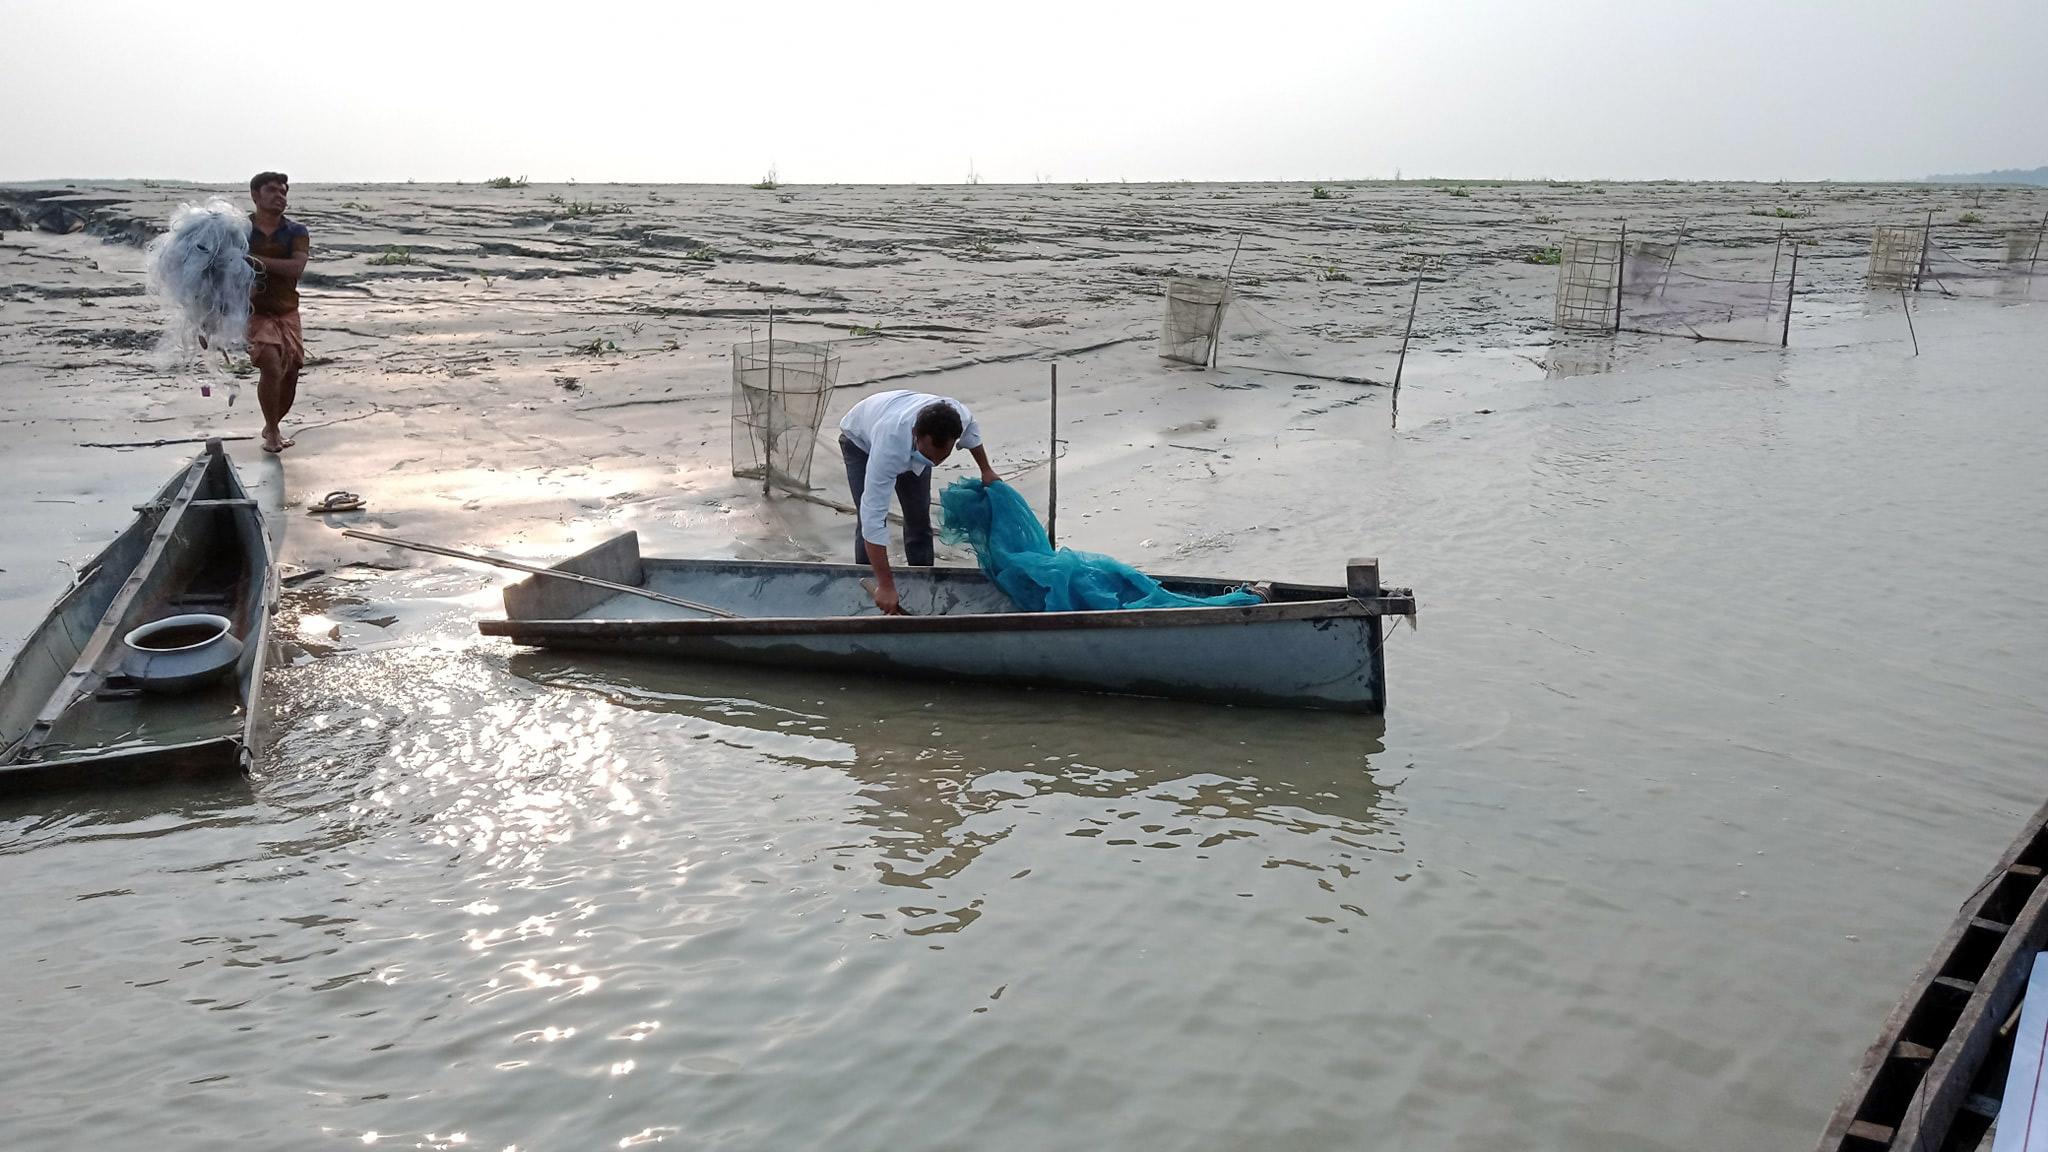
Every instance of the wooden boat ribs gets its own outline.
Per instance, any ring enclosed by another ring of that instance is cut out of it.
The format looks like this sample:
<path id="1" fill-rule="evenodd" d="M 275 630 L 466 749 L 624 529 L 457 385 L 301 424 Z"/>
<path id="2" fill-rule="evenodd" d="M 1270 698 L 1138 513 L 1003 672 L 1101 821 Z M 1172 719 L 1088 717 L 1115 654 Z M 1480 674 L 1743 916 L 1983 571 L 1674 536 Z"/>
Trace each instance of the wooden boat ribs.
<path id="1" fill-rule="evenodd" d="M 1968 901 L 1926 965 L 1887 1020 L 1817 1145 L 1820 1152 L 1937 1152 L 1978 1148 L 1999 1112 L 2014 1026 L 2034 957 L 2048 937 L 2048 886 L 2041 881 L 2048 864 L 2048 806 L 2043 806 Z"/>
<path id="2" fill-rule="evenodd" d="M 243 766 L 254 722 L 276 580 L 266 519 L 256 500 L 250 498 L 217 440 L 211 441 L 149 502 L 137 506 L 137 518 L 88 564 L 18 651 L 0 682 L 0 794 L 233 771 Z M 194 613 L 223 617 L 241 649 L 230 668 L 218 664 L 220 679 L 171 680 L 130 660 L 124 640 L 132 630 L 151 622 Z"/>

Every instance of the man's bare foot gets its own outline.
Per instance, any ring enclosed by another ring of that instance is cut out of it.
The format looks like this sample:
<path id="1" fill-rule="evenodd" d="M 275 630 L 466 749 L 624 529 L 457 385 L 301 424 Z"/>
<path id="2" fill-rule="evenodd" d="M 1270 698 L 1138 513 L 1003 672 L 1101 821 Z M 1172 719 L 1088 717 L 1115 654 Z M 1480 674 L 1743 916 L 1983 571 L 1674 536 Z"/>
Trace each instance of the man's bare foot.
<path id="1" fill-rule="evenodd" d="M 261 438 L 261 446 L 265 452 L 276 454 L 281 452 L 291 443 L 282 437 L 276 429 L 268 428 L 263 431 Z"/>

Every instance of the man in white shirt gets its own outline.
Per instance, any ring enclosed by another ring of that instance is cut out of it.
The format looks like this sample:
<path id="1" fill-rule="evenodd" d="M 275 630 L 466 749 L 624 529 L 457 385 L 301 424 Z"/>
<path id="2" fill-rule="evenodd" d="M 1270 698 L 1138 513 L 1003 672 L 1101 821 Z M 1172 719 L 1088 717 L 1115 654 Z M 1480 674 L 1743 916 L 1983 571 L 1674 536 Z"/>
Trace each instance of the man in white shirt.
<path id="1" fill-rule="evenodd" d="M 931 467 L 945 461 L 956 447 L 965 447 L 978 465 L 984 484 L 999 480 L 985 452 L 980 431 L 968 409 L 957 400 L 896 389 L 870 396 L 857 403 L 840 421 L 840 442 L 851 492 L 858 511 L 854 562 L 873 566 L 876 574 L 875 602 L 885 614 L 901 612 L 888 555 L 888 507 L 892 488 L 901 503 L 904 518 L 906 559 L 911 566 L 930 566 L 935 562 L 930 509 Z"/>

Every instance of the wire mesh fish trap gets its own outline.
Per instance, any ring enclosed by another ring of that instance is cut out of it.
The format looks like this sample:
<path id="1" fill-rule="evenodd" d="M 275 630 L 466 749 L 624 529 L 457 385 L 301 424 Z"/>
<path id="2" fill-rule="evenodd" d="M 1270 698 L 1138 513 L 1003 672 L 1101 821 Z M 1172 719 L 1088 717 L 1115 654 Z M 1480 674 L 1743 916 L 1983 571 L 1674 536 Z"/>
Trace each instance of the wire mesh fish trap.
<path id="1" fill-rule="evenodd" d="M 769 478 L 773 483 L 795 490 L 808 490 L 815 447 L 841 361 L 825 344 L 775 339 L 733 345 L 731 428 L 732 475 L 742 478 Z"/>
<path id="2" fill-rule="evenodd" d="M 1161 342 L 1158 355 L 1166 360 L 1207 366 L 1220 330 L 1222 317 L 1231 297 L 1228 281 L 1200 278 L 1171 278 L 1166 283 Z"/>
<path id="3" fill-rule="evenodd" d="M 1924 227 L 1879 225 L 1873 231 L 1867 282 L 1869 287 L 1894 289 L 1915 284 L 1924 270 L 1926 254 L 1926 231 Z"/>
<path id="4" fill-rule="evenodd" d="M 1578 331 L 1611 332 L 1616 326 L 1616 297 L 1620 288 L 1623 249 L 1621 240 L 1568 235 L 1561 246 L 1554 322 L 1557 327 Z"/>

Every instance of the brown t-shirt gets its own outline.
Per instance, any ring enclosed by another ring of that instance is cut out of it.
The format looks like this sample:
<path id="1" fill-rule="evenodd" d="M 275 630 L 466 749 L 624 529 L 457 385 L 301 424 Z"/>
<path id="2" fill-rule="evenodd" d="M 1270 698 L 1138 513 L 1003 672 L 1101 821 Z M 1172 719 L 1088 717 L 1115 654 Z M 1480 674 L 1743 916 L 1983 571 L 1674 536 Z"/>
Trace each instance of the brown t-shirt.
<path id="1" fill-rule="evenodd" d="M 252 255 L 286 260 L 310 248 L 310 234 L 306 227 L 284 216 L 275 234 L 264 234 L 251 219 L 249 249 Z M 285 315 L 296 312 L 299 304 L 296 280 L 260 274 L 251 295 L 252 312 L 268 315 Z"/>

